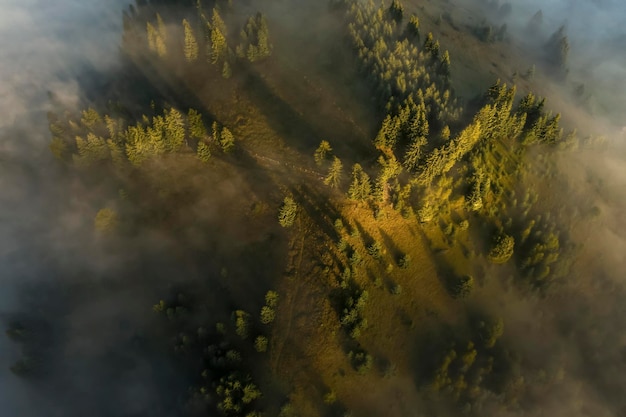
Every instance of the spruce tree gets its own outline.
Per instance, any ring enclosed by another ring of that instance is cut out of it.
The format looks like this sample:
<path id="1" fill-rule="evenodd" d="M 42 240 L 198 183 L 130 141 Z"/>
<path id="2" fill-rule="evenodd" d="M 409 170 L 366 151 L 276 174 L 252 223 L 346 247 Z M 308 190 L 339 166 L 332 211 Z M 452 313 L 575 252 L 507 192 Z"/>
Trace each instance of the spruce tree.
<path id="1" fill-rule="evenodd" d="M 358 163 L 353 166 L 352 173 L 352 182 L 349 188 L 348 193 L 348 197 L 352 200 L 363 201 L 369 198 L 371 194 L 371 182 L 369 176 L 363 170 L 361 166 Z"/>
<path id="2" fill-rule="evenodd" d="M 197 60 L 198 56 L 198 45 L 192 28 L 187 20 L 183 19 L 184 34 L 185 38 L 184 50 L 185 57 L 188 62 L 193 62 Z"/>
<path id="3" fill-rule="evenodd" d="M 336 188 L 340 185 L 342 176 L 343 165 L 339 158 L 335 156 L 333 160 L 332 164 L 326 177 L 324 183 L 332 188 Z"/>

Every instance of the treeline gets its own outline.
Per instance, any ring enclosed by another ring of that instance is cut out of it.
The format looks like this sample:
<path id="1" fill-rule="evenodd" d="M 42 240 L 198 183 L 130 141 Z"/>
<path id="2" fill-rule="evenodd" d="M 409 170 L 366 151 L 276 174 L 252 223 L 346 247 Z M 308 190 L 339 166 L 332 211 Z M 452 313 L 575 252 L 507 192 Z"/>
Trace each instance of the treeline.
<path id="1" fill-rule="evenodd" d="M 52 137 L 50 147 L 55 157 L 78 168 L 84 168 L 107 163 L 121 169 L 129 163 L 137 167 L 147 160 L 169 153 L 184 152 L 197 152 L 198 157 L 204 162 L 208 161 L 211 155 L 211 148 L 218 148 L 225 152 L 231 151 L 235 143 L 234 137 L 230 130 L 214 121 L 209 135 L 202 116 L 198 111 L 191 109 L 185 114 L 174 108 L 164 109 L 162 113 L 149 117 L 144 115 L 140 122 L 131 124 L 120 118 L 108 115 L 102 115 L 92 108 L 82 111 L 79 118 L 68 115 L 65 120 L 52 113 L 48 115 Z"/>
<path id="2" fill-rule="evenodd" d="M 240 309 L 234 310 L 231 315 L 230 323 L 219 322 L 208 325 L 196 325 L 199 303 L 180 293 L 168 300 L 161 300 L 152 307 L 154 312 L 167 318 L 170 330 L 174 334 L 173 351 L 187 360 L 195 366 L 200 365 L 200 369 L 193 368 L 195 384 L 190 388 L 188 401 L 190 406 L 201 404 L 205 407 L 215 409 L 223 415 L 237 417 L 257 417 L 263 415 L 260 410 L 259 400 L 263 395 L 251 372 L 251 362 L 257 363 L 264 360 L 263 356 L 269 348 L 268 332 L 275 318 L 280 296 L 277 292 L 269 290 L 265 296 L 265 303 L 256 319 L 252 314 Z"/>
<path id="3" fill-rule="evenodd" d="M 247 60 L 253 62 L 261 60 L 270 56 L 273 48 L 270 39 L 269 29 L 265 16 L 259 12 L 249 17 L 243 25 L 237 36 L 233 34 L 235 31 L 228 27 L 222 16 L 222 10 L 230 11 L 230 7 L 214 7 L 207 12 L 199 0 L 196 5 L 196 14 L 177 22 L 169 21 L 165 22 L 160 13 L 155 12 L 156 7 L 131 7 L 124 15 L 124 39 L 127 51 L 138 45 L 147 45 L 150 52 L 161 58 L 169 57 L 173 58 L 184 57 L 188 63 L 204 62 L 220 67 L 224 78 L 229 78 L 238 59 Z"/>

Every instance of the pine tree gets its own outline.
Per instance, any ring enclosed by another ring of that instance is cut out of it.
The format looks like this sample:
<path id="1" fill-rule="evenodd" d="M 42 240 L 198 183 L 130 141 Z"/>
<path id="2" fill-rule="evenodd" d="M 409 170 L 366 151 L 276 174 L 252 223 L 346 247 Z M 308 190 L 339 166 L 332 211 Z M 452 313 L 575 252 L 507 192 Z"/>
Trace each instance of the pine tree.
<path id="1" fill-rule="evenodd" d="M 197 60 L 198 56 L 198 45 L 192 28 L 187 20 L 183 19 L 182 24 L 183 22 L 185 40 L 184 51 L 185 57 L 188 62 L 193 62 Z"/>
<path id="2" fill-rule="evenodd" d="M 235 140 L 233 135 L 229 129 L 225 127 L 223 127 L 221 132 L 219 136 L 219 141 L 220 145 L 225 153 L 231 152 L 235 144 Z"/>
<path id="3" fill-rule="evenodd" d="M 314 154 L 314 158 L 315 162 L 318 166 L 321 166 L 323 161 L 326 159 L 327 154 L 328 154 L 333 151 L 328 141 L 322 140 L 319 145 Z"/>
<path id="4" fill-rule="evenodd" d="M 343 165 L 339 158 L 335 156 L 333 162 L 325 179 L 324 183 L 332 188 L 336 188 L 341 184 Z"/>
<path id="5" fill-rule="evenodd" d="M 189 109 L 188 116 L 189 135 L 191 138 L 200 139 L 204 138 L 206 135 L 206 128 L 202 120 L 202 115 L 197 111 L 193 109 Z"/>
<path id="6" fill-rule="evenodd" d="M 422 136 L 418 136 L 418 137 L 411 141 L 407 150 L 404 157 L 403 164 L 406 170 L 411 172 L 415 172 L 419 165 L 420 160 L 422 156 L 424 146 L 427 142 L 426 138 Z"/>
<path id="7" fill-rule="evenodd" d="M 210 40 L 211 38 L 211 47 L 210 62 L 215 65 L 225 54 L 227 50 L 227 46 L 226 39 L 223 33 L 219 28 L 219 27 L 214 25 L 211 31 Z"/>
<path id="8" fill-rule="evenodd" d="M 353 200 L 359 201 L 363 201 L 369 198 L 371 194 L 371 182 L 369 176 L 363 170 L 361 166 L 358 163 L 353 166 L 352 173 L 352 182 L 349 188 L 348 193 L 348 197 Z"/>
<path id="9" fill-rule="evenodd" d="M 416 15 L 412 15 L 410 18 L 408 24 L 407 22 L 406 33 L 408 38 L 419 42 L 420 36 L 420 28 L 419 30 L 420 25 L 418 17 Z"/>
<path id="10" fill-rule="evenodd" d="M 287 195 L 284 200 L 278 216 L 279 224 L 283 227 L 291 227 L 294 223 L 297 213 L 298 206 L 293 198 Z M 268 307 L 273 308 L 271 305 Z"/>
<path id="11" fill-rule="evenodd" d="M 199 142 L 198 144 L 197 151 L 197 155 L 200 160 L 205 163 L 209 162 L 211 155 L 210 149 L 208 145 L 203 142 Z"/>
<path id="12" fill-rule="evenodd" d="M 228 61 L 226 60 L 225 59 L 222 70 L 222 74 L 223 78 L 228 79 L 232 76 L 232 70 L 230 65 Z"/>

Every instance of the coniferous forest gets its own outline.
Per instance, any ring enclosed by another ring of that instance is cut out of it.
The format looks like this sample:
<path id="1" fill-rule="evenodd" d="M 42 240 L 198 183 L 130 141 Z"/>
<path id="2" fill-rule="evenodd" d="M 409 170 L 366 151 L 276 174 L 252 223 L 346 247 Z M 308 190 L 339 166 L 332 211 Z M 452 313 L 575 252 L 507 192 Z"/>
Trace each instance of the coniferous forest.
<path id="1" fill-rule="evenodd" d="M 70 104 L 51 87 L 41 122 L 48 125 L 46 151 L 56 174 L 54 227 L 70 242 L 59 256 L 43 246 L 36 249 L 46 281 L 18 287 L 23 303 L 3 315 L 7 343 L 19 353 L 10 366 L 13 380 L 43 392 L 56 385 L 48 415 L 141 416 L 539 416 L 560 413 L 576 416 L 616 416 L 624 414 L 626 340 L 623 333 L 622 240 L 602 240 L 598 231 L 612 228 L 619 237 L 619 221 L 608 217 L 619 186 L 592 170 L 610 149 L 593 100 L 570 63 L 577 52 L 566 25 L 550 27 L 539 9 L 526 16 L 517 3 L 494 0 L 382 1 L 138 0 L 121 11 L 116 70 L 97 74 L 98 84 L 79 104 Z M 524 47 L 520 36 L 536 43 Z M 90 386 L 91 375 L 104 375 Z"/>

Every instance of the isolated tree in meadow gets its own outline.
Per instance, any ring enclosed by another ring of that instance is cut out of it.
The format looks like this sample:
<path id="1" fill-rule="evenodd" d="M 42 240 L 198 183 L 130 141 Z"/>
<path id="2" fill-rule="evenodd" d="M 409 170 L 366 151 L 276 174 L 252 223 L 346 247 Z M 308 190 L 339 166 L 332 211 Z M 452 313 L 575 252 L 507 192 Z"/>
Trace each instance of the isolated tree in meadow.
<path id="1" fill-rule="evenodd" d="M 192 28 L 188 21 L 184 18 L 182 22 L 184 29 L 184 51 L 185 57 L 188 62 L 193 62 L 197 60 L 198 56 L 198 45 Z"/>
<path id="2" fill-rule="evenodd" d="M 298 207 L 295 201 L 292 197 L 288 196 L 284 198 L 283 203 L 278 216 L 279 224 L 283 227 L 291 227 L 294 223 L 297 213 Z"/>
<path id="3" fill-rule="evenodd" d="M 332 164 L 326 177 L 324 180 L 324 183 L 332 188 L 336 188 L 340 185 L 342 177 L 343 168 L 343 164 L 339 158 L 335 156 L 333 160 Z"/>
<path id="4" fill-rule="evenodd" d="M 320 144 L 316 150 L 314 154 L 314 158 L 315 162 L 318 166 L 321 166 L 323 161 L 325 160 L 327 155 L 331 152 L 332 152 L 332 148 L 330 144 L 326 140 L 322 140 Z"/>

